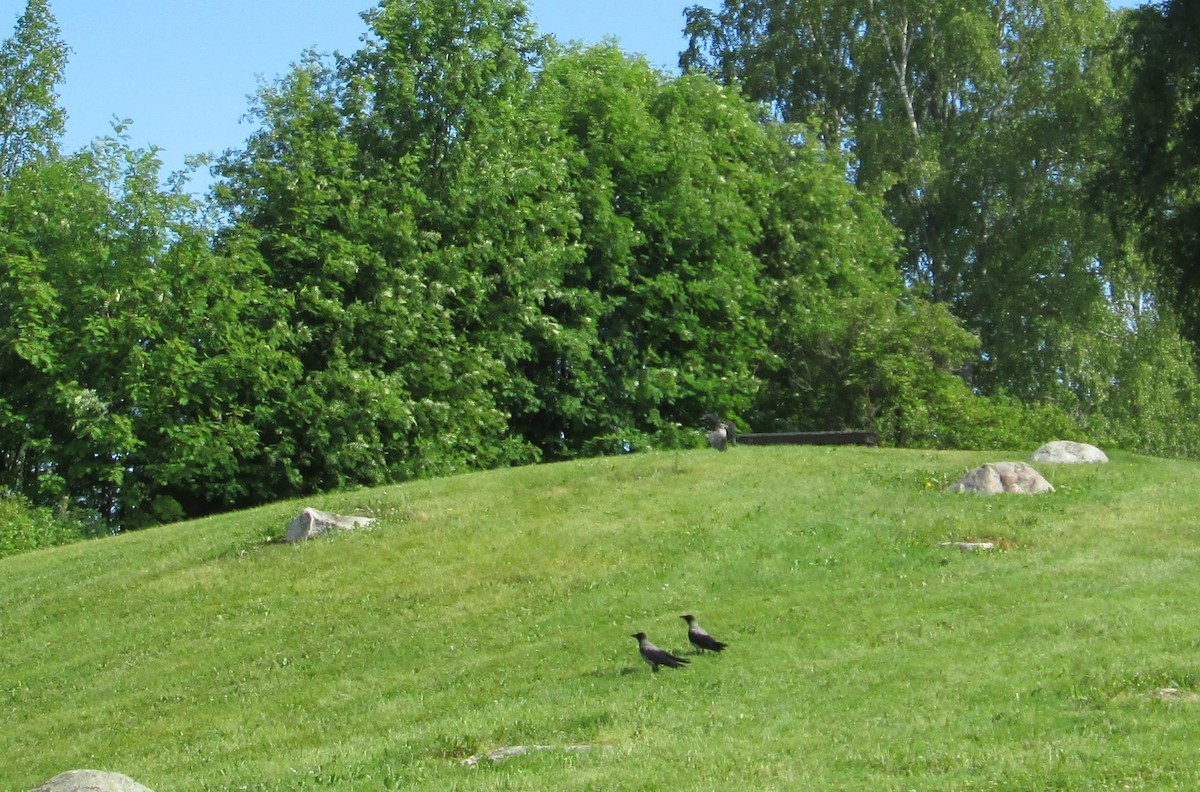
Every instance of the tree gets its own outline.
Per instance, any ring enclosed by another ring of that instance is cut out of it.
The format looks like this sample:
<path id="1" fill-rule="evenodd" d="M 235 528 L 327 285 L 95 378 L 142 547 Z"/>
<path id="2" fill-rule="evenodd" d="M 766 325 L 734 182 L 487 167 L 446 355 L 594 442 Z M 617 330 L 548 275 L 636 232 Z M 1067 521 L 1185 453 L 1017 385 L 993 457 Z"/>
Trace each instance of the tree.
<path id="1" fill-rule="evenodd" d="M 24 12 L 19 18 L 13 35 L 0 44 L 0 185 L 6 185 L 22 165 L 54 155 L 64 129 L 65 113 L 58 105 L 56 91 L 64 72 L 68 51 L 61 39 L 56 21 L 50 10 L 48 0 L 28 0 Z"/>
<path id="2" fill-rule="evenodd" d="M 1109 86 L 1102 54 L 1110 20 L 1103 0 L 983 0 L 927 3 L 842 0 L 834 3 L 729 0 L 716 12 L 698 6 L 688 10 L 689 45 L 681 64 L 742 83 L 753 98 L 768 102 L 782 120 L 810 122 L 823 143 L 854 153 L 850 175 L 862 190 L 884 192 L 889 215 L 902 232 L 902 273 L 909 284 L 949 307 L 982 341 L 981 355 L 972 370 L 972 383 L 985 392 L 1010 392 L 1025 398 L 1062 398 L 1058 383 L 1071 376 L 1064 363 L 1076 335 L 1092 332 L 1086 325 L 1106 296 L 1102 262 L 1110 251 L 1106 237 L 1085 211 L 1086 185 L 1105 142 L 1103 125 L 1080 120 L 1101 118 Z"/>
<path id="3" fill-rule="evenodd" d="M 896 270 L 896 237 L 877 199 L 847 183 L 844 157 L 815 143 L 797 142 L 808 136 L 802 127 L 771 122 L 734 87 L 722 88 L 700 74 L 670 78 L 606 45 L 556 58 L 545 69 L 539 91 L 573 151 L 571 185 L 580 204 L 582 264 L 568 272 L 567 284 L 593 296 L 582 316 L 594 356 L 571 364 L 576 381 L 593 387 L 584 403 L 598 405 L 592 421 L 582 427 L 583 451 L 614 450 L 645 442 L 673 442 L 672 426 L 696 426 L 704 413 L 716 410 L 764 429 L 871 427 L 880 431 L 887 442 L 936 443 L 936 428 L 948 413 L 950 400 L 970 397 L 957 372 L 976 343 L 944 309 L 907 296 Z"/>
<path id="4" fill-rule="evenodd" d="M 1159 296 L 1177 312 L 1188 339 L 1200 344 L 1200 202 L 1195 187 L 1200 177 L 1200 15 L 1200 5 L 1186 0 L 1166 0 L 1124 12 L 1118 55 L 1122 92 L 1113 114 L 1120 119 L 1120 136 L 1114 136 L 1114 153 L 1103 179 L 1098 180 L 1101 199 L 1125 248 L 1153 269 Z"/>
<path id="5" fill-rule="evenodd" d="M 608 44 L 557 57 L 545 69 L 538 87 L 538 102 L 557 127 L 557 141 L 568 148 L 569 186 L 577 203 L 582 260 L 564 273 L 563 292 L 579 297 L 555 318 L 573 338 L 559 363 L 561 382 L 582 409 L 560 417 L 563 434 L 574 453 L 614 452 L 648 443 L 677 443 L 677 426 L 696 426 L 707 412 L 738 413 L 748 408 L 759 385 L 754 372 L 766 352 L 762 292 L 757 282 L 760 267 L 752 254 L 769 191 L 769 175 L 755 161 L 772 146 L 753 105 L 701 77 L 671 79 Z"/>
<path id="6" fill-rule="evenodd" d="M 287 77 L 262 91 L 258 111 L 263 126 L 244 151 L 224 160 L 219 195 L 230 220 L 224 244 L 238 242 L 261 256 L 272 289 L 293 302 L 294 354 L 303 367 L 302 379 L 288 400 L 292 426 L 275 426 L 292 487 L 303 490 L 429 475 L 533 459 L 535 450 L 508 430 L 508 412 L 526 391 L 509 367 L 526 342 L 520 335 L 543 276 L 537 269 L 556 255 L 554 242 L 532 240 L 528 230 L 541 228 L 542 211 L 533 199 L 543 187 L 514 171 L 514 164 L 535 154 L 509 152 L 517 122 L 513 104 L 528 88 L 538 47 L 522 3 L 466 0 L 452 3 L 384 3 L 365 16 L 373 34 L 361 50 L 330 65 L 310 56 Z"/>
<path id="7" fill-rule="evenodd" d="M 259 479 L 271 471 L 259 434 L 264 417 L 284 390 L 279 373 L 288 370 L 288 360 L 278 352 L 282 315 L 266 290 L 260 273 L 247 269 L 245 257 L 218 256 L 208 247 L 211 231 L 193 200 L 176 185 L 164 187 L 158 183 L 160 164 L 153 151 L 130 149 L 119 132 L 72 156 L 21 169 L 0 202 L 6 276 L 0 295 L 6 321 L 0 324 L 0 363 L 5 387 L 0 392 L 0 469 L 5 486 L 39 504 L 80 506 L 115 527 L 129 528 L 261 501 Z"/>
<path id="8" fill-rule="evenodd" d="M 380 202 L 410 206 L 424 241 L 408 264 L 439 289 L 455 337 L 481 357 L 474 370 L 490 372 L 485 383 L 505 428 L 488 418 L 480 427 L 496 441 L 496 462 L 555 457 L 563 447 L 563 428 L 547 405 L 561 403 L 553 370 L 573 341 L 555 306 L 573 299 L 562 290 L 564 274 L 580 257 L 573 239 L 579 221 L 566 184 L 566 163 L 552 141 L 551 123 L 531 110 L 535 74 L 543 67 L 548 44 L 531 25 L 524 2 L 471 1 L 450 3 L 389 3 L 367 18 L 380 35 L 378 45 L 365 48 L 352 59 L 353 81 L 368 87 L 369 114 L 356 114 L 349 127 L 371 159 L 364 164 L 373 172 L 377 165 L 402 161 L 414 163 L 409 181 L 395 181 L 381 172 L 379 181 L 393 183 L 391 192 L 378 194 Z M 406 183 L 408 194 L 394 188 Z"/>
<path id="9" fill-rule="evenodd" d="M 982 401 L 965 384 L 960 372 L 976 355 L 979 340 L 961 326 L 944 304 L 933 303 L 907 289 L 897 271 L 897 233 L 884 214 L 881 197 L 858 190 L 845 180 L 846 157 L 824 146 L 802 128 L 776 124 L 770 127 L 779 142 L 773 158 L 763 166 L 778 175 L 755 254 L 763 264 L 763 280 L 769 297 L 766 308 L 770 355 L 760 374 L 764 384 L 748 417 L 763 431 L 862 429 L 874 430 L 888 444 L 931 447 L 954 446 L 961 440 L 961 415 Z"/>

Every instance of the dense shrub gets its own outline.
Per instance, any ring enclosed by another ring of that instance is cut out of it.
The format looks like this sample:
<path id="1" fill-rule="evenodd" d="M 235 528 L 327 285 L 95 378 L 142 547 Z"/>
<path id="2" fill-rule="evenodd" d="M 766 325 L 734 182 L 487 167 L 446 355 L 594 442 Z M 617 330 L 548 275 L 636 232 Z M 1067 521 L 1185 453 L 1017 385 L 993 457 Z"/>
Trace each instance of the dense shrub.
<path id="1" fill-rule="evenodd" d="M 19 495 L 0 496 L 0 558 L 42 548 L 65 544 L 87 538 L 91 533 L 83 522 L 70 516 L 57 514 L 49 508 L 34 506 Z"/>

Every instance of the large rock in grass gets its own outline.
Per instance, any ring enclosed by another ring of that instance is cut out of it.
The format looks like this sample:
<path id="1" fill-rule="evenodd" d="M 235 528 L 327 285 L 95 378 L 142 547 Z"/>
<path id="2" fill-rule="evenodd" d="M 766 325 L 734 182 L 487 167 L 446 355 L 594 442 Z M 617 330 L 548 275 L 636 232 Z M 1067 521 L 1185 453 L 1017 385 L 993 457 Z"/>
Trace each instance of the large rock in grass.
<path id="1" fill-rule="evenodd" d="M 30 792 L 154 792 L 148 788 L 128 777 L 118 773 L 93 770 L 75 770 L 61 773 Z"/>
<path id="2" fill-rule="evenodd" d="M 1032 455 L 1032 461 L 1042 463 L 1106 463 L 1110 460 L 1103 451 L 1092 445 L 1070 441 L 1053 441 L 1042 446 Z"/>
<path id="3" fill-rule="evenodd" d="M 314 538 L 334 529 L 341 530 L 350 530 L 371 525 L 375 520 L 365 517 L 339 515 L 322 511 L 312 508 L 306 508 L 288 524 L 285 542 L 294 543 Z"/>
<path id="4" fill-rule="evenodd" d="M 1024 462 L 998 462 L 985 464 L 965 474 L 960 480 L 949 487 L 951 492 L 967 492 L 986 495 L 1009 493 L 1030 494 L 1038 494 L 1055 491 L 1053 487 L 1037 470 Z"/>

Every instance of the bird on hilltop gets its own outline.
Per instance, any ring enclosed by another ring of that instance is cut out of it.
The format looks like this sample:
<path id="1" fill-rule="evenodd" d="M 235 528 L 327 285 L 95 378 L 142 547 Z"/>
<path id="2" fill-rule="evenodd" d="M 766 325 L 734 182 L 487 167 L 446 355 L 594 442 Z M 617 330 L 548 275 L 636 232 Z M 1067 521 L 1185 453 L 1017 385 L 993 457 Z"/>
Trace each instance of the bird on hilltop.
<path id="1" fill-rule="evenodd" d="M 728 644 L 717 640 L 701 627 L 695 617 L 691 614 L 680 617 L 688 623 L 688 639 L 701 652 L 708 650 L 718 652 L 726 648 Z"/>
<path id="2" fill-rule="evenodd" d="M 653 672 L 657 672 L 660 665 L 664 665 L 673 668 L 680 668 L 691 661 L 687 659 L 675 656 L 651 643 L 644 632 L 639 632 L 631 635 L 639 641 L 639 652 L 643 659 L 650 665 Z"/>
<path id="3" fill-rule="evenodd" d="M 722 420 L 714 414 L 710 413 L 703 417 L 713 429 L 706 434 L 710 446 L 719 451 L 725 451 L 728 444 L 734 443 L 736 439 L 736 429 L 733 423 Z"/>

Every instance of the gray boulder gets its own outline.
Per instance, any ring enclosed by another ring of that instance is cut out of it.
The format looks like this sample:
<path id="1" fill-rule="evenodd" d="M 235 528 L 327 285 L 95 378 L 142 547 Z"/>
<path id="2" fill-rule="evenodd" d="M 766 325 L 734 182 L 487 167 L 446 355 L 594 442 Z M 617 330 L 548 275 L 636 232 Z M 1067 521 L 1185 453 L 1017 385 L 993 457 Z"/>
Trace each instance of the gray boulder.
<path id="1" fill-rule="evenodd" d="M 1053 441 L 1042 446 L 1032 455 L 1032 461 L 1042 463 L 1106 463 L 1110 460 L 1103 451 L 1092 445 L 1070 441 Z"/>
<path id="2" fill-rule="evenodd" d="M 148 788 L 120 773 L 84 769 L 65 772 L 51 779 L 30 792 L 154 792 Z"/>
<path id="3" fill-rule="evenodd" d="M 312 508 L 306 508 L 288 524 L 285 539 L 286 543 L 294 543 L 307 540 L 323 534 L 332 529 L 345 530 L 350 530 L 371 525 L 375 522 L 372 518 L 340 515 L 322 511 Z"/>
<path id="4" fill-rule="evenodd" d="M 967 492 L 988 495 L 1007 493 L 1038 494 L 1055 491 L 1053 487 L 1037 470 L 1024 462 L 997 462 L 985 464 L 965 474 L 960 480 L 948 487 L 951 492 Z"/>

